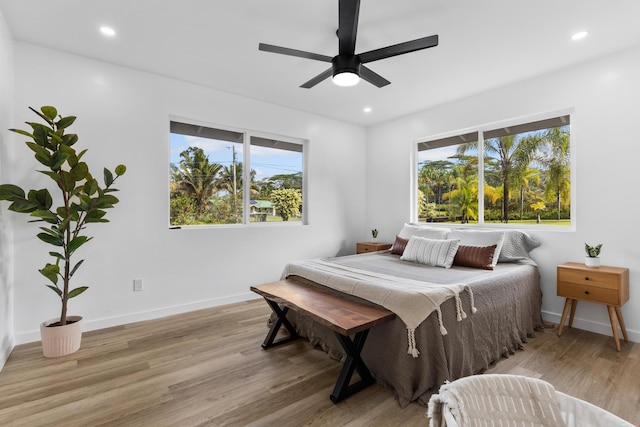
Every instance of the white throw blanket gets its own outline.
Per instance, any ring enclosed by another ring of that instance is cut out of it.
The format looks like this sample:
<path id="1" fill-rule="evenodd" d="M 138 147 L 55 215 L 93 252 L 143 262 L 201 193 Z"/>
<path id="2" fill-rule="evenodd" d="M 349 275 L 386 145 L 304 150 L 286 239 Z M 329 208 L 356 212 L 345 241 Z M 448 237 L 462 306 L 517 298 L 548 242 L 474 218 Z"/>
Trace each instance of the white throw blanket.
<path id="1" fill-rule="evenodd" d="M 453 284 L 443 285 L 392 276 L 359 269 L 320 259 L 313 259 L 289 263 L 284 269 L 283 278 L 293 275 L 302 277 L 335 290 L 361 298 L 386 308 L 394 313 L 405 323 L 408 333 L 408 353 L 415 357 L 419 355 L 415 341 L 415 330 L 433 311 L 437 312 L 441 333 L 446 336 L 447 332 L 442 322 L 441 304 L 451 298 L 455 298 L 458 322 L 467 317 L 462 307 L 460 293 L 466 290 L 470 294 L 471 312 L 476 313 L 471 288 L 464 284 Z"/>
<path id="2" fill-rule="evenodd" d="M 470 427 L 477 426 L 490 427 L 494 426 L 507 427 L 565 427 L 555 390 L 551 384 L 541 380 L 522 376 L 488 374 L 462 378 L 442 386 L 438 394 L 434 394 L 430 399 L 428 416 L 431 417 L 430 427 Z"/>

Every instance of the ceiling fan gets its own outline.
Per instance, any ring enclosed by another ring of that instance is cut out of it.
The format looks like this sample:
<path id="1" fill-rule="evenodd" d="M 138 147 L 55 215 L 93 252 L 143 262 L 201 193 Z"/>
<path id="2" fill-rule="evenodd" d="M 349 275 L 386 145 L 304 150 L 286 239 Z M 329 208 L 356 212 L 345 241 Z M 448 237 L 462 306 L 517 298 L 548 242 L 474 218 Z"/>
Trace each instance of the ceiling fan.
<path id="1" fill-rule="evenodd" d="M 379 88 L 390 84 L 390 82 L 364 65 L 363 64 L 415 51 L 433 47 L 438 45 L 438 34 L 358 54 L 355 54 L 356 37 L 360 4 L 360 0 L 339 0 L 339 26 L 337 32 L 339 43 L 339 54 L 333 57 L 284 47 L 261 43 L 258 50 L 332 63 L 332 67 L 301 85 L 302 88 L 311 88 L 332 75 L 334 84 L 341 86 L 352 86 L 358 83 L 360 77 Z"/>

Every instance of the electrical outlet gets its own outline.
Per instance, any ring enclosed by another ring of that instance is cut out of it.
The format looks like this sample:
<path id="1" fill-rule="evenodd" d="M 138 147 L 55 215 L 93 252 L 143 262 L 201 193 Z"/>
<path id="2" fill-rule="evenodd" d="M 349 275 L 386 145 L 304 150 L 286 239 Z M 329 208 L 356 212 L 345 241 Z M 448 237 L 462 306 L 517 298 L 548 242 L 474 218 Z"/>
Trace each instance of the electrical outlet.
<path id="1" fill-rule="evenodd" d="M 133 282 L 133 291 L 135 292 L 144 290 L 143 289 L 143 280 L 141 279 L 134 279 Z"/>

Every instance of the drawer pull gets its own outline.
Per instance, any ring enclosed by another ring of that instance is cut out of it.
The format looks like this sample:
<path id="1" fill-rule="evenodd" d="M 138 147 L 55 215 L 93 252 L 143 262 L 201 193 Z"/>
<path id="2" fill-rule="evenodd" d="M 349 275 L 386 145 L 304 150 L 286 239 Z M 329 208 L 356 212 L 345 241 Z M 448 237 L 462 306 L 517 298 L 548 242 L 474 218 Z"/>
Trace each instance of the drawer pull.
<path id="1" fill-rule="evenodd" d="M 589 293 L 589 291 L 585 291 L 585 294 L 588 295 Z"/>
<path id="2" fill-rule="evenodd" d="M 589 277 L 585 277 L 585 280 L 588 281 L 589 279 Z"/>

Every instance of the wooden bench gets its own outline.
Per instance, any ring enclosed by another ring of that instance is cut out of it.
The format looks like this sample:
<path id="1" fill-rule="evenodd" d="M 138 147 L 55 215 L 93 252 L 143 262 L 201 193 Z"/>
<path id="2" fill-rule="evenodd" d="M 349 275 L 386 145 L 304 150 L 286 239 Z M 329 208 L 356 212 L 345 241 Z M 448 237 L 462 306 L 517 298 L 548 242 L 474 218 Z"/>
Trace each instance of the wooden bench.
<path id="1" fill-rule="evenodd" d="M 297 339 L 298 335 L 286 316 L 289 309 L 304 315 L 334 331 L 347 356 L 342 369 L 330 398 L 335 403 L 374 383 L 374 379 L 360 355 L 370 328 L 393 319 L 395 314 L 385 309 L 346 299 L 326 291 L 289 279 L 250 287 L 251 291 L 263 296 L 278 318 L 273 323 L 262 346 L 265 349 Z M 283 325 L 289 335 L 276 341 L 276 336 Z M 354 369 L 358 371 L 361 380 L 350 384 Z M 354 335 L 353 339 L 349 336 Z"/>

